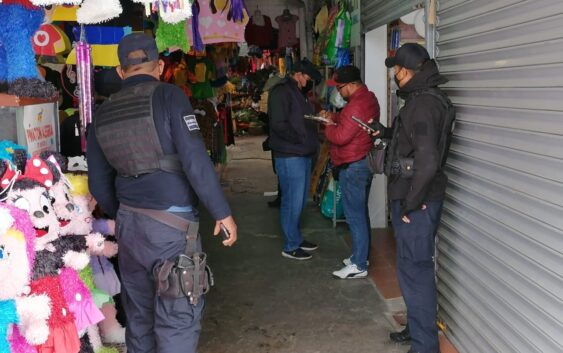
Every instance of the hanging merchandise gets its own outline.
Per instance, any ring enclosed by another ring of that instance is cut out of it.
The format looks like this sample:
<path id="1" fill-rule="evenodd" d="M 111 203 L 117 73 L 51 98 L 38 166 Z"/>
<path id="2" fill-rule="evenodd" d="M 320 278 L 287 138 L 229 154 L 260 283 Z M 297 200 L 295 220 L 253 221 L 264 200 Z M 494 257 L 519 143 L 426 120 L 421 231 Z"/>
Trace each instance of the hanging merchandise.
<path id="1" fill-rule="evenodd" d="M 336 69 L 341 67 L 346 66 L 351 64 L 350 56 L 350 52 L 348 48 L 338 48 L 336 55 L 335 61 L 334 65 Z"/>
<path id="2" fill-rule="evenodd" d="M 33 4 L 37 6 L 42 6 L 61 5 L 78 5 L 83 1 L 81 0 L 30 0 L 32 4 Z"/>
<path id="3" fill-rule="evenodd" d="M 77 22 L 81 24 L 96 24 L 106 22 L 119 16 L 123 10 L 119 0 L 84 0 L 77 12 Z"/>
<path id="4" fill-rule="evenodd" d="M 78 6 L 54 6 L 51 13 L 51 22 L 60 21 L 66 22 L 71 21 L 76 22 L 77 20 L 76 11 L 77 13 Z"/>
<path id="5" fill-rule="evenodd" d="M 209 0 L 199 0 L 194 2 L 194 6 L 197 6 L 198 12 L 194 11 L 194 16 L 186 22 L 186 31 L 191 44 L 197 48 L 197 34 L 200 33 L 202 44 L 211 44 L 227 42 L 233 42 L 237 43 L 245 41 L 245 27 L 249 20 L 249 16 L 244 6 L 243 2 L 230 0 L 230 9 L 228 13 L 219 11 L 213 13 Z M 216 0 L 214 2 L 217 9 L 221 9 L 218 5 Z"/>
<path id="6" fill-rule="evenodd" d="M 191 1 L 187 0 L 131 0 L 134 2 L 144 4 L 146 16 L 149 17 L 151 13 L 158 13 L 160 17 L 166 22 L 174 24 L 182 22 L 192 16 L 192 10 Z"/>
<path id="7" fill-rule="evenodd" d="M 336 4 L 330 8 L 327 25 L 326 25 L 324 30 L 320 34 L 318 38 L 314 47 L 313 54 L 313 63 L 316 65 L 321 65 L 326 61 L 323 57 L 329 41 L 331 30 L 333 27 L 337 16 L 339 12 L 339 6 Z"/>
<path id="8" fill-rule="evenodd" d="M 317 34 L 323 33 L 328 25 L 329 17 L 329 13 L 327 5 L 325 4 L 319 11 L 315 18 L 314 28 L 314 32 Z"/>
<path id="9" fill-rule="evenodd" d="M 159 20 L 155 38 L 157 46 L 159 52 L 163 52 L 167 49 L 171 52 L 179 49 L 186 53 L 189 51 L 189 45 L 187 39 L 184 23 L 181 22 L 173 24 L 163 20 L 159 13 Z"/>
<path id="10" fill-rule="evenodd" d="M 273 35 L 273 30 L 272 23 L 270 17 L 261 14 L 260 10 L 256 10 L 246 27 L 245 34 L 245 39 L 248 45 L 254 45 L 258 46 L 262 48 L 269 48 L 272 41 Z"/>
<path id="11" fill-rule="evenodd" d="M 191 38 L 192 40 L 191 44 L 196 51 L 201 51 L 205 49 L 204 44 L 201 37 L 201 33 L 199 28 L 201 9 L 198 0 L 195 0 L 192 5 L 192 10 L 193 16 L 191 21 L 187 21 L 186 26 L 186 33 L 188 33 L 188 38 Z"/>
<path id="12" fill-rule="evenodd" d="M 13 95 L 29 97 L 50 98 L 56 96 L 57 92 L 53 85 L 41 80 L 37 67 L 32 45 L 32 38 L 43 22 L 44 14 L 43 9 L 37 7 L 26 0 L 4 0 L 0 5 L 0 16 L 3 20 L 0 24 L 0 82 L 8 83 L 8 93 Z"/>
<path id="13" fill-rule="evenodd" d="M 300 43 L 296 35 L 296 24 L 300 18 L 298 16 L 291 14 L 290 9 L 284 9 L 283 13 L 275 19 L 279 26 L 279 30 L 278 45 L 279 48 L 292 47 Z"/>
<path id="14" fill-rule="evenodd" d="M 83 29 L 81 36 L 81 40 L 76 43 L 76 55 L 77 61 L 78 81 L 80 96 L 79 110 L 81 125 L 81 141 L 82 151 L 86 152 L 86 128 L 92 121 L 92 99 L 93 95 L 92 86 L 92 67 L 90 45 L 85 40 L 85 32 Z"/>
<path id="15" fill-rule="evenodd" d="M 215 75 L 215 68 L 211 60 L 204 56 L 195 57 L 190 55 L 187 59 L 187 64 L 188 70 L 192 75 L 189 76 L 192 78 L 191 82 L 192 97 L 195 99 L 206 99 L 214 96 L 214 92 L 211 83 Z"/>
<path id="16" fill-rule="evenodd" d="M 338 48 L 349 48 L 350 44 L 351 36 L 351 26 L 352 26 L 350 14 L 345 8 L 345 6 L 341 3 L 339 12 L 336 17 L 325 53 L 329 62 L 333 64 L 335 63 Z"/>
<path id="17" fill-rule="evenodd" d="M 33 36 L 33 50 L 36 55 L 54 57 L 60 54 L 62 54 L 70 50 L 71 46 L 69 38 L 58 26 L 51 24 L 43 24 Z"/>

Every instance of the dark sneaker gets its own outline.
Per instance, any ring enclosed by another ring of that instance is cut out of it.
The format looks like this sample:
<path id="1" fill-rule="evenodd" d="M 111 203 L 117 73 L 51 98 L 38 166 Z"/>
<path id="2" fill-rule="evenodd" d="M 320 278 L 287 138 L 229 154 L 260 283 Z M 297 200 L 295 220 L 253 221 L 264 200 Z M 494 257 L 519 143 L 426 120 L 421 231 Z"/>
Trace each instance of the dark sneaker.
<path id="1" fill-rule="evenodd" d="M 399 332 L 391 332 L 389 336 L 391 340 L 392 341 L 396 343 L 405 343 L 410 342 L 411 338 L 409 329 L 407 324 L 404 330 L 403 330 Z"/>
<path id="2" fill-rule="evenodd" d="M 300 249 L 307 251 L 313 251 L 317 249 L 318 247 L 318 245 L 304 240 L 300 245 Z"/>
<path id="3" fill-rule="evenodd" d="M 282 251 L 282 256 L 288 258 L 296 260 L 307 260 L 312 258 L 312 255 L 306 252 L 300 248 L 296 248 L 298 249 L 292 251 L 286 252 L 287 251 Z"/>

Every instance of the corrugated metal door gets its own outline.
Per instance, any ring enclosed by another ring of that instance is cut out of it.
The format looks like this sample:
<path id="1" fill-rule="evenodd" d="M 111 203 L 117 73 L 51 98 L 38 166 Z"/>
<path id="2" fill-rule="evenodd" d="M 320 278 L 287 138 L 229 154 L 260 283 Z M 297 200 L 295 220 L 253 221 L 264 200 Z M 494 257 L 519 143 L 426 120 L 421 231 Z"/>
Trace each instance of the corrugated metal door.
<path id="1" fill-rule="evenodd" d="M 458 123 L 447 166 L 450 182 L 439 234 L 438 260 L 439 316 L 447 326 L 447 335 L 461 353 L 523 352 L 563 353 L 563 1 L 559 0 L 443 0 L 438 3 L 437 54 L 440 70 L 451 79 L 445 88 L 458 110 Z"/>
<path id="2" fill-rule="evenodd" d="M 382 25 L 385 25 L 416 9 L 418 5 L 422 4 L 424 0 L 361 0 L 361 19 L 363 26 L 363 32 L 366 33 Z"/>

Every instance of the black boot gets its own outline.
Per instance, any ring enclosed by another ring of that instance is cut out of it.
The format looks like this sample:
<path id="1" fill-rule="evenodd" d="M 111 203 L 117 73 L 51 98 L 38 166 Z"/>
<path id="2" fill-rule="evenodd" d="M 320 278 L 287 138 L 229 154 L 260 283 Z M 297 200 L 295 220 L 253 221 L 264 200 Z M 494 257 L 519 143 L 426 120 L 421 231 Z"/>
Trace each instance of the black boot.
<path id="1" fill-rule="evenodd" d="M 410 331 L 409 333 L 408 323 L 403 331 L 397 332 L 391 332 L 389 336 L 391 340 L 392 341 L 396 343 L 405 343 L 410 341 L 411 340 Z"/>

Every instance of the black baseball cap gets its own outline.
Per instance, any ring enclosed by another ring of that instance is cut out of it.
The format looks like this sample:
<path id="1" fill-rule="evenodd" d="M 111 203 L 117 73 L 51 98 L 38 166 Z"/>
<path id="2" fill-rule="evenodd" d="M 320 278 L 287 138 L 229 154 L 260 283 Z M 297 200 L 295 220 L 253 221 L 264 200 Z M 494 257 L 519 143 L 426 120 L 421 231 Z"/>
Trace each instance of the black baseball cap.
<path id="1" fill-rule="evenodd" d="M 416 43 L 406 43 L 401 46 L 393 57 L 389 57 L 385 60 L 385 64 L 389 69 L 397 65 L 408 69 L 415 70 L 420 67 L 418 66 L 425 61 L 430 59 L 428 52 L 424 47 Z"/>
<path id="2" fill-rule="evenodd" d="M 316 69 L 313 63 L 306 58 L 304 59 L 299 61 L 294 64 L 293 68 L 293 72 L 301 72 L 308 75 L 312 79 L 314 80 L 316 84 L 320 83 L 322 76 L 320 72 Z"/>
<path id="3" fill-rule="evenodd" d="M 143 63 L 154 61 L 159 59 L 159 55 L 156 43 L 154 38 L 143 33 L 132 33 L 123 37 L 120 41 L 118 47 L 118 54 L 120 65 L 126 67 Z M 129 58 L 129 54 L 140 49 L 145 52 L 145 57 L 135 58 Z"/>
<path id="4" fill-rule="evenodd" d="M 340 68 L 335 71 L 333 75 L 332 79 L 327 81 L 327 86 L 336 86 L 339 84 L 343 84 L 355 82 L 362 82 L 360 69 L 355 66 L 351 65 L 347 65 Z"/>

